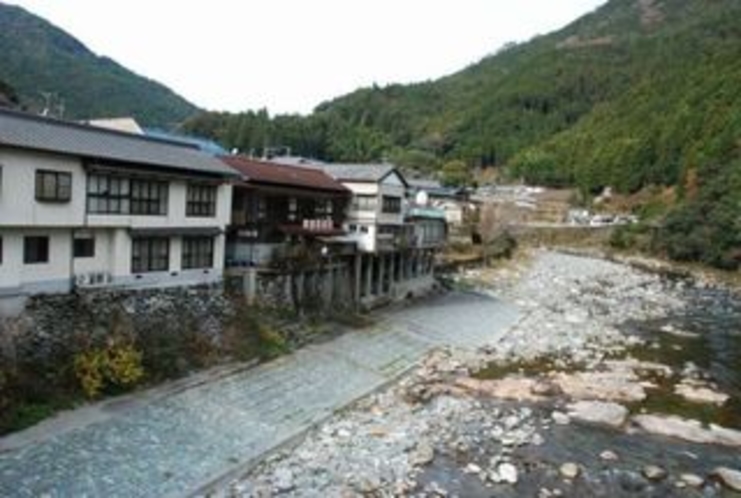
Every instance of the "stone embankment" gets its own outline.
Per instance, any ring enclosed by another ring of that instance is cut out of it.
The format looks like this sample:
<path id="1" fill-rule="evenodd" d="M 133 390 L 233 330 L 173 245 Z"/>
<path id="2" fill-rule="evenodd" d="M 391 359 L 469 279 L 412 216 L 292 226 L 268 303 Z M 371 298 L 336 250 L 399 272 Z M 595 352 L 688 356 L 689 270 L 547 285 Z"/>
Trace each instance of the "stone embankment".
<path id="1" fill-rule="evenodd" d="M 438 350 L 401 381 L 342 412 L 307 435 L 301 443 L 276 454 L 213 494 L 230 496 L 552 496 L 718 496 L 727 488 L 739 491 L 741 471 L 737 457 L 741 431 L 684 418 L 668 413 L 647 413 L 642 404 L 658 390 L 669 390 L 689 403 L 718 407 L 729 400 L 708 374 L 693 364 L 677 367 L 633 357 L 630 352 L 653 347 L 644 337 L 630 333 L 625 322 L 657 320 L 684 312 L 687 281 L 667 281 L 658 275 L 602 260 L 551 253 L 537 253 L 527 263 L 505 269 L 470 271 L 457 278 L 467 286 L 519 305 L 524 317 L 505 335 L 475 354 L 450 349 Z M 665 334 L 682 334 L 678 327 L 665 325 Z"/>

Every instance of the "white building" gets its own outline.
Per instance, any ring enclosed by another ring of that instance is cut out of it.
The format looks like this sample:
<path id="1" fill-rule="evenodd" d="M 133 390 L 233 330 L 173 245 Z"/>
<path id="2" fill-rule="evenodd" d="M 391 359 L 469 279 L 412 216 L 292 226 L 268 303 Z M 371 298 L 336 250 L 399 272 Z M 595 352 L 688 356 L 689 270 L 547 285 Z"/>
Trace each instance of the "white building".
<path id="1" fill-rule="evenodd" d="M 224 263 L 224 231 L 230 219 L 232 171 L 218 160 L 187 146 L 130 134 L 0 109 L 0 314 L 17 312 L 31 294 L 68 292 L 74 288 L 115 287 L 132 288 L 210 283 L 221 279 Z"/>

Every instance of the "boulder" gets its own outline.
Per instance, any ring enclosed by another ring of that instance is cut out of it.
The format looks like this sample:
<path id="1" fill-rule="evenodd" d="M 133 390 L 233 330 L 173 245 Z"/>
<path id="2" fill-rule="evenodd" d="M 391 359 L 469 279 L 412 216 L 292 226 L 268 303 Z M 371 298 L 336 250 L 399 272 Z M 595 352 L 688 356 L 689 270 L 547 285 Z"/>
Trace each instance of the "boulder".
<path id="1" fill-rule="evenodd" d="M 634 402 L 643 401 L 646 397 L 645 390 L 636 376 L 631 372 L 578 372 L 573 374 L 557 373 L 552 376 L 552 381 L 558 385 L 563 393 L 572 399 L 581 400 L 595 400 L 621 402 Z"/>
<path id="2" fill-rule="evenodd" d="M 568 414 L 570 418 L 575 420 L 618 428 L 624 424 L 629 412 L 627 408 L 617 403 L 597 401 L 578 401 L 567 406 Z"/>
<path id="3" fill-rule="evenodd" d="M 535 392 L 543 392 L 542 386 L 539 386 L 540 381 L 533 379 L 521 377 L 506 377 L 501 379 L 489 380 L 482 380 L 465 377 L 456 379 L 455 386 L 478 394 L 496 398 L 537 402 L 545 400 L 544 396 Z"/>
<path id="4" fill-rule="evenodd" d="M 685 419 L 675 416 L 645 414 L 632 416 L 631 420 L 638 428 L 648 433 L 681 439 L 686 441 L 704 444 L 716 444 L 734 447 L 741 447 L 741 431 L 726 428 L 712 424 L 705 429 L 699 421 Z"/>
<path id="5" fill-rule="evenodd" d="M 741 471 L 724 467 L 718 467 L 710 474 L 715 477 L 716 477 L 727 487 L 732 490 L 741 492 Z"/>
<path id="6" fill-rule="evenodd" d="M 675 393 L 688 401 L 698 403 L 707 404 L 722 405 L 730 398 L 727 394 L 715 391 L 699 383 L 690 381 L 683 381 L 683 382 L 675 386 Z"/>
<path id="7" fill-rule="evenodd" d="M 679 476 L 680 482 L 684 483 L 688 486 L 698 488 L 702 486 L 704 482 L 703 478 L 695 474 L 689 473 L 684 473 Z"/>

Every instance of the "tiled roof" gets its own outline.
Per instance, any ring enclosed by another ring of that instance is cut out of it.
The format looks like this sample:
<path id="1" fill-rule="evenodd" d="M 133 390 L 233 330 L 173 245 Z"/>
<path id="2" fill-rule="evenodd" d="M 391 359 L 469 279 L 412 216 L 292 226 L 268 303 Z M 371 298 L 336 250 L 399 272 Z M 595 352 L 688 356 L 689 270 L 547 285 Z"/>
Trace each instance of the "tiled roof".
<path id="1" fill-rule="evenodd" d="M 322 170 L 333 178 L 339 181 L 356 182 L 379 182 L 392 172 L 397 171 L 393 164 L 383 163 L 329 163 L 298 157 L 291 156 L 289 157 L 277 157 L 270 160 L 273 162 L 305 168 Z"/>
<path id="2" fill-rule="evenodd" d="M 345 164 L 331 163 L 333 164 L 310 165 L 309 167 L 321 168 L 325 172 L 334 178 L 341 181 L 358 181 L 379 182 L 396 168 L 390 164 Z"/>
<path id="3" fill-rule="evenodd" d="M 32 115 L 15 111 L 0 109 L 0 146 L 5 146 L 70 155 L 97 160 L 107 160 L 139 165 L 146 165 L 169 169 L 182 170 L 227 176 L 231 176 L 235 173 L 220 161 L 191 147 L 180 144 L 102 128 Z"/>
<path id="4" fill-rule="evenodd" d="M 317 169 L 284 165 L 272 162 L 260 161 L 237 155 L 233 156 L 220 156 L 223 161 L 243 175 L 243 179 L 248 182 L 271 184 L 345 193 L 349 194 L 349 190 L 340 183 L 336 181 L 322 171 Z"/>

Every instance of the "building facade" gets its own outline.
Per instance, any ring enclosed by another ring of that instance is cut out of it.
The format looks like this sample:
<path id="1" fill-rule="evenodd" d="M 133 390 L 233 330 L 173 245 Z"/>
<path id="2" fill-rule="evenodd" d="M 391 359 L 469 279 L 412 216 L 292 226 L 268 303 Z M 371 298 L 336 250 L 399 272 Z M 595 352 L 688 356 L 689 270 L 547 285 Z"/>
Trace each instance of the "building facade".
<path id="1" fill-rule="evenodd" d="M 320 169 L 347 187 L 353 194 L 345 225 L 349 238 L 356 241 L 358 249 L 355 265 L 355 293 L 359 302 L 368 308 L 393 300 L 424 293 L 434 286 L 434 257 L 444 245 L 444 238 L 433 241 L 431 225 L 444 227 L 444 212 L 435 213 L 434 220 L 428 220 L 431 208 L 423 215 L 409 217 L 411 204 L 407 199 L 408 183 L 399 170 L 390 164 L 321 164 L 312 163 L 303 166 Z M 421 237 L 430 230 L 428 238 Z M 441 234 L 447 233 L 443 227 Z"/>
<path id="2" fill-rule="evenodd" d="M 232 171 L 219 161 L 190 147 L 140 136 L 0 109 L 0 313 L 16 313 L 30 294 L 68 292 L 75 289 L 116 287 L 135 288 L 217 282 L 222 278 L 225 246 L 225 230 L 230 218 Z"/>

